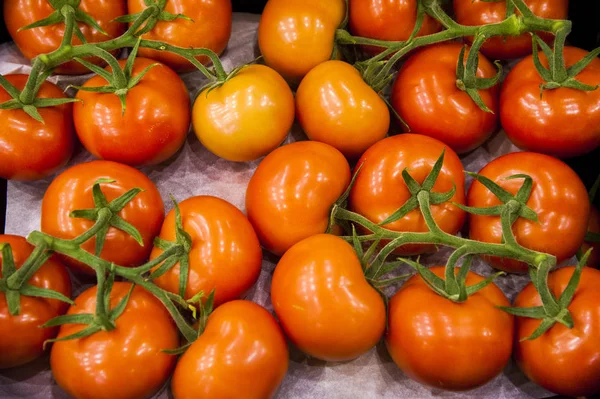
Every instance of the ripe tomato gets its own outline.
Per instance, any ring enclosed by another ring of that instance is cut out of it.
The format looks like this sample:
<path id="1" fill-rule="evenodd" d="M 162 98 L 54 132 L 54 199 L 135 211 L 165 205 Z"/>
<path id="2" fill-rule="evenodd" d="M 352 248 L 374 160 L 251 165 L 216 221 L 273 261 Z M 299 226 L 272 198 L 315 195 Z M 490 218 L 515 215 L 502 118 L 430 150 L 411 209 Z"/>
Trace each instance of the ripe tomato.
<path id="1" fill-rule="evenodd" d="M 108 161 L 94 161 L 73 166 L 57 176 L 47 189 L 42 201 L 41 227 L 42 231 L 53 236 L 65 239 L 73 239 L 86 231 L 93 225 L 94 221 L 81 218 L 73 218 L 68 215 L 74 210 L 94 208 L 92 188 L 97 179 L 106 178 L 117 180 L 114 183 L 101 183 L 101 189 L 109 202 L 131 189 L 138 187 L 144 189 L 119 212 L 119 216 L 137 228 L 143 238 L 144 246 L 140 246 L 132 237 L 123 231 L 113 227 L 109 228 L 101 255 L 102 258 L 123 266 L 135 266 L 144 262 L 150 253 L 154 237 L 158 234 L 164 215 L 164 205 L 156 186 L 141 172 L 128 166 Z M 91 268 L 70 258 L 64 257 L 65 262 L 76 270 L 90 274 L 94 273 Z M 94 253 L 95 239 L 94 237 L 81 246 L 88 252 Z"/>
<path id="2" fill-rule="evenodd" d="M 55 342 L 52 347 L 50 361 L 53 376 L 58 385 L 71 396 L 80 399 L 146 398 L 152 396 L 167 380 L 175 365 L 176 357 L 161 351 L 168 349 L 176 349 L 179 344 L 178 331 L 168 312 L 154 296 L 139 286 L 135 286 L 123 313 L 116 320 L 116 328 L 111 331 L 100 331 L 86 338 Z M 94 313 L 96 308 L 96 298 L 97 286 L 93 286 L 78 296 L 68 314 Z M 114 308 L 122 298 L 126 296 L 131 287 L 131 283 L 115 282 L 110 295 L 110 308 Z M 58 337 L 65 337 L 80 331 L 86 326 L 79 324 L 68 324 L 61 326 Z"/>
<path id="3" fill-rule="evenodd" d="M 465 302 L 455 303 L 435 293 L 418 274 L 410 278 L 391 299 L 388 305 L 388 328 L 385 339 L 389 351 L 396 365 L 409 377 L 421 383 L 442 389 L 459 391 L 472 389 L 485 384 L 501 373 L 511 357 L 513 338 L 513 316 L 497 308 L 497 306 L 510 306 L 509 301 L 500 289 L 492 283 L 469 297 Z M 466 278 L 467 287 L 482 282 L 484 278 L 470 271 Z M 429 269 L 439 277 L 444 278 L 444 267 L 433 267 Z"/>
<path id="4" fill-rule="evenodd" d="M 496 130 L 498 119 L 498 86 L 483 90 L 479 90 L 482 100 L 493 113 L 482 111 L 468 94 L 457 87 L 456 69 L 462 45 L 458 43 L 446 43 L 427 47 L 410 56 L 400 70 L 392 87 L 391 102 L 396 111 L 409 127 L 411 131 L 433 137 L 447 144 L 458 153 L 464 153 L 479 147 Z M 494 65 L 480 54 L 477 75 L 481 78 L 491 78 L 497 73 Z"/>
<path id="5" fill-rule="evenodd" d="M 65 25 L 62 23 L 18 31 L 21 28 L 48 17 L 55 11 L 48 0 L 4 0 L 4 20 L 10 35 L 26 58 L 31 59 L 41 54 L 49 53 L 57 49 L 63 40 Z M 109 36 L 103 34 L 85 23 L 77 23 L 87 42 L 91 43 L 105 41 L 120 36 L 125 30 L 126 25 L 112 20 L 127 13 L 126 0 L 82 0 L 78 8 L 91 16 Z M 82 74 L 90 72 L 87 68 L 75 61 L 70 61 L 55 69 L 55 73 L 66 74 Z M 98 58 L 87 59 L 97 65 L 103 62 Z M 75 35 L 72 40 L 74 45 L 82 43 Z"/>
<path id="6" fill-rule="evenodd" d="M 572 301 L 568 308 L 573 320 L 574 326 L 571 330 L 558 322 L 541 336 L 534 340 L 522 340 L 531 335 L 540 324 L 542 320 L 523 317 L 516 317 L 515 358 L 523 372 L 534 382 L 549 390 L 561 395 L 576 397 L 591 396 L 600 392 L 600 310 L 600 271 L 586 267 L 582 272 L 580 281 Z M 549 274 L 548 282 L 551 292 L 558 298 L 565 289 L 574 271 L 574 267 L 564 267 Z M 542 305 L 539 294 L 530 282 L 515 299 L 515 307 L 530 307 Z"/>
<path id="7" fill-rule="evenodd" d="M 171 386 L 174 398 L 178 399 L 223 398 L 238 398 L 259 399 L 272 397 L 286 374 L 288 366 L 288 347 L 282 332 L 273 316 L 262 307 L 250 301 L 237 300 L 225 304 L 217 309 L 209 316 L 206 328 L 202 334 L 191 346 L 180 359 L 173 375 Z"/>
<path id="8" fill-rule="evenodd" d="M 313 357 L 328 361 L 343 361 L 353 359 L 368 351 L 380 340 L 385 328 L 385 306 L 382 298 L 376 290 L 368 284 L 364 277 L 360 262 L 352 246 L 337 236 L 325 234 L 318 234 L 298 242 L 285 253 L 275 268 L 271 288 L 271 296 L 274 309 L 287 336 L 302 351 Z"/>
<path id="9" fill-rule="evenodd" d="M 330 144 L 344 154 L 347 158 L 356 160 L 369 147 L 386 136 L 390 123 L 389 111 L 385 102 L 375 91 L 364 82 L 358 70 L 351 65 L 342 61 L 332 60 L 321 63 L 310 71 L 301 82 L 296 93 L 296 114 L 299 122 L 309 139 Z"/>
<path id="10" fill-rule="evenodd" d="M 115 94 L 78 91 L 76 98 L 83 100 L 74 104 L 74 119 L 76 132 L 85 148 L 96 157 L 132 165 L 158 164 L 168 159 L 180 149 L 184 142 L 188 131 L 190 120 L 190 104 L 187 89 L 179 76 L 167 66 L 160 64 L 151 69 L 138 84 L 127 92 L 125 113 L 123 114 L 120 100 Z M 155 61 L 143 58 L 136 58 L 131 76 L 135 76 Z M 85 83 L 83 87 L 96 87 L 106 85 L 106 80 L 97 74 Z M 120 60 L 120 66 L 125 65 L 126 60 Z"/>
<path id="11" fill-rule="evenodd" d="M 506 1 L 487 2 L 483 0 L 455 0 L 453 4 L 457 23 L 472 26 L 483 25 L 502 22 L 506 17 Z M 530 33 L 525 33 L 519 36 L 493 37 L 487 40 L 482 47 L 481 52 L 491 59 L 511 59 L 526 56 L 532 52 L 532 41 Z M 526 0 L 524 1 L 532 12 L 539 17 L 551 19 L 567 19 L 568 13 L 568 0 Z M 551 34 L 537 33 L 549 43 L 553 38 Z"/>
<path id="12" fill-rule="evenodd" d="M 369 38 L 392 41 L 404 41 L 408 39 L 413 31 L 415 26 L 417 15 L 417 0 L 349 0 L 349 22 L 350 30 L 354 35 Z M 427 15 L 424 15 L 423 24 L 419 31 L 417 36 L 428 35 L 437 32 L 440 28 L 440 24 L 434 19 Z M 382 49 L 370 46 L 364 46 L 365 50 L 373 55 L 379 53 Z"/>
<path id="13" fill-rule="evenodd" d="M 274 69 L 290 82 L 298 83 L 313 67 L 331 58 L 334 47 L 335 31 L 345 17 L 345 5 L 344 0 L 269 0 L 262 14 L 258 30 L 258 44 L 266 64 Z"/>
<path id="14" fill-rule="evenodd" d="M 409 174 L 421 185 L 446 146 L 442 142 L 426 136 L 414 134 L 403 134 L 384 139 L 367 150 L 356 165 L 362 165 L 349 196 L 350 209 L 364 216 L 376 224 L 382 222 L 399 209 L 411 196 L 401 174 L 404 169 L 408 169 Z M 464 224 L 465 212 L 450 203 L 454 202 L 464 204 L 465 200 L 464 189 L 464 173 L 460 158 L 450 149 L 446 149 L 444 162 L 437 180 L 433 188 L 433 192 L 449 192 L 455 184 L 456 192 L 449 202 L 431 206 L 432 214 L 439 227 L 447 233 L 456 234 Z M 411 211 L 401 219 L 385 225 L 385 228 L 395 231 L 425 232 L 429 230 L 421 213 L 418 208 Z M 433 250 L 433 245 L 409 244 L 399 248 L 394 252 L 401 254 L 417 254 Z"/>
<path id="15" fill-rule="evenodd" d="M 269 67 L 254 64 L 244 67 L 239 73 L 219 87 L 201 92 L 196 99 L 193 108 L 193 125 L 196 135 L 205 147 L 215 154 L 228 160 L 243 162 L 254 160 L 269 153 L 285 139 L 294 121 L 294 97 L 288 85 L 280 75 Z"/>
<path id="16" fill-rule="evenodd" d="M 74 143 L 74 136 L 72 116 L 72 104 L 68 103 L 59 106 L 38 108 L 38 110 L 45 123 L 38 122 L 22 110 L 0 110 L 0 157 L 0 177 L 5 179 L 26 180 L 36 180 L 48 176 L 67 163 L 73 151 Z M 37 98 L 62 98 L 66 97 L 60 88 L 46 80 L 42 85 L 38 93 Z M 3 75 L 7 80 L 19 90 L 23 90 L 29 75 L 17 75 Z M 0 86 L 0 104 L 13 98 Z"/>
<path id="17" fill-rule="evenodd" d="M 581 246 L 586 232 L 589 214 L 589 203 L 585 186 L 573 170 L 560 160 L 542 154 L 522 152 L 508 154 L 495 159 L 484 167 L 479 173 L 493 181 L 514 195 L 523 184 L 523 179 L 507 179 L 507 177 L 518 174 L 528 174 L 533 180 L 533 187 L 530 197 L 526 203 L 538 216 L 537 222 L 519 217 L 513 225 L 513 232 L 518 243 L 527 248 L 556 256 L 559 263 L 573 256 Z M 488 216 L 470 215 L 470 238 L 479 241 L 494 243 L 500 243 L 502 238 L 500 216 Z M 474 181 L 468 192 L 467 205 L 474 207 L 489 207 L 498 205 L 502 202 L 478 181 Z M 526 264 L 511 259 L 492 257 L 484 257 L 493 267 L 509 272 L 525 272 L 529 269 Z"/>
<path id="18" fill-rule="evenodd" d="M 295 243 L 307 237 L 325 232 L 328 226 L 331 207 L 343 193 L 350 182 L 350 169 L 346 160 L 341 153 L 329 145 L 317 142 L 304 141 L 286 145 L 275 150 L 261 162 L 250 180 L 246 194 L 246 207 L 248 218 L 252 224 L 263 247 L 274 254 L 280 256 Z"/>
<path id="19" fill-rule="evenodd" d="M 587 265 L 593 267 L 600 268 L 600 243 L 585 242 L 582 248 L 584 253 L 591 247 L 593 249 L 587 261 Z M 600 212 L 593 206 L 591 206 L 588 227 L 588 232 L 600 233 Z"/>
<path id="20" fill-rule="evenodd" d="M 260 273 L 262 262 L 262 251 L 257 237 L 251 225 L 241 211 L 226 201 L 219 198 L 208 196 L 196 196 L 183 201 L 179 204 L 184 230 L 191 236 L 192 246 L 189 256 L 189 273 L 185 299 L 190 298 L 201 291 L 207 295 L 215 288 L 214 306 L 241 297 L 256 281 Z M 159 287 L 174 293 L 179 293 L 179 285 L 180 265 L 176 265 L 154 281 Z M 169 241 L 176 241 L 175 218 L 174 210 L 171 210 L 165 219 L 159 237 Z M 150 259 L 158 257 L 163 251 L 154 246 Z"/>
<path id="21" fill-rule="evenodd" d="M 544 83 L 533 63 L 533 57 L 529 56 L 518 63 L 509 73 L 503 83 L 500 98 L 500 113 L 501 123 L 508 137 L 514 144 L 523 149 L 543 153 L 562 158 L 577 156 L 590 152 L 600 145 L 600 90 L 588 91 L 581 91 L 568 88 L 561 88 L 543 91 L 540 98 L 540 84 Z M 595 59 L 575 78 L 583 83 L 594 86 L 600 84 L 600 59 Z M 565 46 L 564 55 L 567 68 L 588 54 L 585 50 Z M 544 66 L 549 65 L 544 55 L 540 53 L 540 58 Z"/>
<path id="22" fill-rule="evenodd" d="M 176 46 L 186 48 L 205 48 L 213 51 L 218 54 L 223 52 L 230 38 L 232 21 L 232 11 L 231 0 L 167 0 L 164 10 L 173 14 L 182 14 L 192 19 L 191 21 L 182 18 L 178 18 L 172 21 L 158 21 L 152 30 L 142 36 L 144 39 L 160 41 Z M 173 53 L 144 48 L 140 48 L 138 55 L 160 61 L 178 72 L 192 71 L 196 69 L 189 61 L 182 57 Z M 128 7 L 129 13 L 135 13 L 142 12 L 146 7 L 144 0 L 128 0 Z M 208 57 L 198 56 L 198 60 L 205 64 L 209 62 Z"/>
<path id="23" fill-rule="evenodd" d="M 0 292 L 0 354 L 0 369 L 20 366 L 37 358 L 43 354 L 43 342 L 55 337 L 59 328 L 39 328 L 47 321 L 67 311 L 68 304 L 57 300 L 34 297 L 20 296 L 20 312 L 18 316 L 12 316 L 9 312 L 5 294 Z M 54 290 L 68 297 L 71 295 L 71 282 L 66 268 L 56 257 L 52 257 L 26 282 L 32 286 Z M 16 268 L 19 270 L 34 249 L 23 237 L 12 235 L 0 235 L 0 243 L 6 243 L 10 244 Z M 0 252 L 0 278 L 2 278 L 2 256 Z"/>

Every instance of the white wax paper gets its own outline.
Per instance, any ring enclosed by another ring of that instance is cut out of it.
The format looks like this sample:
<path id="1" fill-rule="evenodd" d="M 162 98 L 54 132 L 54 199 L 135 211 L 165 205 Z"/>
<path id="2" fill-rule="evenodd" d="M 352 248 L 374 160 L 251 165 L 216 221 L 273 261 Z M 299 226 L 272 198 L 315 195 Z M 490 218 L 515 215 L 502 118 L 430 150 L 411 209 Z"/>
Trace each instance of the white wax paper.
<path id="1" fill-rule="evenodd" d="M 291 348 L 291 360 L 288 372 L 277 394 L 277 398 L 428 398 L 437 397 L 460 398 L 542 398 L 553 395 L 528 380 L 511 361 L 502 374 L 483 387 L 465 393 L 454 393 L 426 387 L 404 376 L 391 359 L 382 343 L 378 346 L 356 360 L 342 363 L 330 363 L 308 358 L 295 348 Z M 220 159 L 204 148 L 191 131 L 182 150 L 166 163 L 142 169 L 158 186 L 168 211 L 172 206 L 168 198 L 169 193 L 180 201 L 192 196 L 203 194 L 223 198 L 243 210 L 246 186 L 259 162 L 235 163 Z M 0 371 L 0 398 L 65 398 L 69 397 L 54 383 L 46 356 L 20 368 Z M 30 231 L 38 229 L 42 197 L 52 178 L 31 183 L 9 181 L 6 233 L 26 236 Z M 256 37 L 259 15 L 234 14 L 233 30 L 228 47 L 222 58 L 225 69 L 229 70 L 255 59 L 259 54 Z M 499 132 L 483 146 L 462 158 L 466 170 L 478 171 L 487 163 L 499 155 L 518 150 Z M 247 297 L 272 311 L 269 295 L 271 277 L 277 258 L 265 253 L 260 279 Z M 0 46 L 0 73 L 29 73 L 30 66 L 12 43 Z M 499 278 L 496 282 L 511 299 L 529 281 L 523 276 L 511 275 Z M 199 71 L 182 75 L 193 99 L 199 87 L 207 82 Z M 55 76 L 50 79 L 64 88 L 69 84 L 84 82 L 90 76 L 78 77 Z M 444 263 L 449 251 L 445 250 L 437 254 L 423 257 L 422 261 L 428 265 Z M 94 159 L 81 147 L 70 162 L 68 166 Z M 481 274 L 489 275 L 493 270 L 481 261 L 475 260 L 473 270 Z M 286 142 L 306 139 L 296 124 Z M 92 282 L 84 282 L 74 278 L 76 294 Z M 154 397 L 165 398 L 170 397 L 166 387 Z M 410 272 L 406 268 L 399 273 Z"/>

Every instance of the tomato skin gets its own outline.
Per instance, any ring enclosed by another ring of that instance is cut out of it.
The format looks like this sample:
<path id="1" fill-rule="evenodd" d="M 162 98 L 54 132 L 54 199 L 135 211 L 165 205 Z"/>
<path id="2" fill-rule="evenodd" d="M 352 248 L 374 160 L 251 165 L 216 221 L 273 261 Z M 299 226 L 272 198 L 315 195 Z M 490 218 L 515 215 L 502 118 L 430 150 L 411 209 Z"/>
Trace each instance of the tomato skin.
<path id="1" fill-rule="evenodd" d="M 433 192 L 448 192 L 456 184 L 456 192 L 449 202 L 431 206 L 432 214 L 439 227 L 447 233 L 456 234 L 462 226 L 466 217 L 465 212 L 450 203 L 465 203 L 463 167 L 458 156 L 441 142 L 427 136 L 415 134 L 403 134 L 387 138 L 377 143 L 367 150 L 356 164 L 361 167 L 349 197 L 349 205 L 351 210 L 364 216 L 373 222 L 380 223 L 400 208 L 411 196 L 401 174 L 406 167 L 413 178 L 421 185 L 442 152 L 446 148 L 443 166 L 433 188 Z M 420 210 L 415 209 L 401 219 L 386 225 L 387 230 L 400 231 L 425 232 L 429 231 Z M 409 244 L 398 248 L 394 253 L 401 254 L 418 254 L 434 250 L 433 245 Z"/>
<path id="2" fill-rule="evenodd" d="M 246 207 L 248 218 L 252 224 L 263 247 L 279 257 L 294 244 L 307 237 L 325 232 L 329 222 L 330 208 L 343 193 L 350 182 L 350 169 L 348 163 L 342 154 L 334 148 L 324 143 L 309 141 L 304 141 L 286 145 L 277 149 L 264 158 L 250 180 L 246 194 Z"/>
<path id="3" fill-rule="evenodd" d="M 489 24 L 502 22 L 506 17 L 506 1 L 492 2 L 487 2 L 480 0 L 455 0 L 453 4 L 457 23 L 472 26 Z M 532 53 L 532 41 L 530 33 L 525 33 L 519 36 L 495 37 L 486 40 L 480 51 L 491 59 L 510 59 L 519 58 Z M 568 19 L 568 0 L 525 0 L 526 4 L 533 13 L 539 17 L 551 19 Z M 549 43 L 553 40 L 553 36 L 542 32 L 536 32 L 539 36 Z M 467 40 L 472 41 L 472 36 Z"/>
<path id="4" fill-rule="evenodd" d="M 404 63 L 393 84 L 391 98 L 392 106 L 409 127 L 411 131 L 433 137 L 447 144 L 459 154 L 468 152 L 483 144 L 497 128 L 498 120 L 498 86 L 479 91 L 483 101 L 493 113 L 489 113 L 480 109 L 467 93 L 460 90 L 456 85 L 456 68 L 462 45 L 458 43 L 445 43 L 427 47 L 415 53 Z M 480 53 L 477 76 L 483 78 L 492 78 L 496 73 L 495 66 Z M 466 50 L 465 61 L 468 54 Z"/>
<path id="5" fill-rule="evenodd" d="M 214 304 L 217 306 L 224 302 L 239 298 L 255 283 L 259 276 L 262 263 L 262 250 L 252 226 L 240 210 L 226 201 L 212 196 L 196 196 L 183 201 L 179 204 L 184 230 L 192 237 L 192 247 L 189 257 L 190 262 L 188 282 L 185 297 L 187 299 L 202 291 L 207 295 L 215 288 Z M 154 280 L 155 284 L 164 289 L 174 293 L 179 293 L 179 262 L 173 268 Z M 159 237 L 169 241 L 175 241 L 175 210 L 171 210 L 165 219 Z M 149 259 L 157 258 L 163 252 L 159 247 L 154 247 Z"/>
<path id="6" fill-rule="evenodd" d="M 273 397 L 288 368 L 288 350 L 286 341 L 280 328 L 273 316 L 259 305 L 249 301 L 237 300 L 225 304 L 218 308 L 209 317 L 206 329 L 179 360 L 172 379 L 171 386 L 174 398 L 179 399 L 211 398 L 234 399 L 238 398 L 259 399 Z"/>
<path id="7" fill-rule="evenodd" d="M 74 145 L 74 133 L 72 115 L 72 104 L 68 103 L 59 106 L 39 108 L 38 111 L 44 120 L 44 124 L 35 120 L 22 110 L 0 110 L 0 157 L 0 177 L 5 179 L 24 180 L 36 180 L 48 176 L 66 164 L 72 154 Z M 64 92 L 57 86 L 47 81 L 42 84 L 36 98 L 65 98 Z M 3 76 L 20 91 L 25 87 L 29 75 L 14 74 Z M 13 98 L 0 86 L 0 104 Z"/>
<path id="8" fill-rule="evenodd" d="M 600 392 L 600 323 L 600 271 L 585 266 L 573 299 L 568 309 L 572 316 L 574 325 L 572 330 L 558 322 L 541 336 L 534 340 L 522 340 L 531 335 L 542 321 L 538 319 L 517 317 L 516 322 L 515 349 L 515 359 L 526 376 L 544 388 L 561 395 L 576 397 L 591 396 Z M 559 269 L 550 273 L 548 281 L 551 292 L 558 298 L 565 288 L 574 271 L 574 266 Z M 541 306 L 541 299 L 530 282 L 517 297 L 514 306 L 521 307 Z"/>
<path id="9" fill-rule="evenodd" d="M 530 221 L 519 217 L 513 225 L 513 232 L 518 243 L 527 248 L 556 256 L 559 263 L 573 256 L 583 243 L 589 216 L 589 203 L 585 187 L 575 172 L 560 160 L 546 155 L 526 152 L 517 152 L 508 154 L 495 159 L 484 167 L 479 174 L 489 178 L 514 195 L 523 183 L 523 179 L 506 180 L 509 176 L 517 174 L 527 174 L 533 178 L 533 190 L 526 204 L 538 214 L 538 222 Z M 502 236 L 500 216 L 488 216 L 470 215 L 470 238 L 479 241 L 500 244 Z M 500 200 L 479 182 L 474 181 L 467 194 L 467 205 L 475 207 L 488 207 L 501 204 Z M 487 256 L 483 258 L 494 267 L 511 273 L 528 272 L 528 266 L 524 263 L 510 259 Z"/>
<path id="10" fill-rule="evenodd" d="M 389 129 L 390 121 L 389 111 L 385 102 L 374 90 L 365 83 L 360 74 L 353 66 L 343 61 L 332 60 L 321 63 L 310 71 L 301 82 L 296 93 L 296 113 L 301 126 L 311 140 L 320 141 L 331 145 L 337 149 L 349 159 L 357 159 L 369 147 L 386 136 Z"/>
<path id="11" fill-rule="evenodd" d="M 503 83 L 500 98 L 500 113 L 501 123 L 509 139 L 516 145 L 522 149 L 546 154 L 561 158 L 567 158 L 585 154 L 600 146 L 600 89 L 586 92 L 567 88 L 560 88 L 552 90 L 544 90 L 540 99 L 540 84 L 544 83 L 534 65 L 532 55 L 518 63 L 509 73 Z M 600 59 L 595 59 L 575 77 L 580 82 L 594 86 L 600 84 Z M 565 47 L 564 55 L 567 68 L 571 66 L 589 53 L 584 50 L 572 47 Z M 540 58 L 544 66 L 548 66 L 546 57 L 540 51 Z"/>
<path id="12" fill-rule="evenodd" d="M 334 48 L 335 31 L 344 18 L 345 12 L 344 0 L 269 0 L 264 8 L 258 28 L 258 41 L 260 50 L 266 64 L 276 70 L 287 80 L 293 83 L 297 83 L 315 66 L 330 59 Z"/>
<path id="13" fill-rule="evenodd" d="M 60 45 L 63 39 L 65 27 L 64 23 L 18 31 L 20 28 L 47 17 L 54 11 L 48 0 L 4 0 L 4 20 L 10 35 L 24 56 L 30 60 L 39 55 L 49 53 L 57 49 Z M 107 36 L 86 24 L 78 23 L 80 29 L 89 43 L 101 42 L 115 38 L 124 33 L 126 25 L 123 23 L 113 22 L 114 19 L 127 13 L 126 0 L 81 0 L 79 8 L 90 15 L 108 34 Z M 55 72 L 61 74 L 81 74 L 90 73 L 87 68 L 75 61 L 70 61 L 56 68 Z M 99 65 L 104 61 L 94 57 L 85 59 Z M 76 45 L 81 44 L 80 40 L 74 35 L 72 44 Z"/>
<path id="14" fill-rule="evenodd" d="M 375 39 L 394 41 L 404 41 L 408 39 L 414 30 L 417 14 L 417 0 L 350 0 L 349 5 L 349 27 L 353 35 Z M 428 15 L 424 15 L 423 24 L 417 35 L 418 36 L 428 35 L 436 32 L 440 30 L 440 24 Z M 369 53 L 374 55 L 382 51 L 382 48 L 371 46 L 362 46 Z M 402 24 L 397 22 L 402 20 Z"/>
<path id="15" fill-rule="evenodd" d="M 126 233 L 113 227 L 108 230 L 101 256 L 104 259 L 122 266 L 136 266 L 142 264 L 148 257 L 152 248 L 153 239 L 158 233 L 164 217 L 164 205 L 158 190 L 152 181 L 141 172 L 125 165 L 107 161 L 94 161 L 73 166 L 57 176 L 48 188 L 42 200 L 41 223 L 41 230 L 46 233 L 64 239 L 73 239 L 89 229 L 95 222 L 87 219 L 68 217 L 72 210 L 94 208 L 92 192 L 93 184 L 100 178 L 113 179 L 117 182 L 101 184 L 101 189 L 109 202 L 131 189 L 138 187 L 144 189 L 119 212 L 119 216 L 137 228 L 143 238 L 144 246 L 140 246 L 133 238 Z M 76 271 L 88 274 L 95 274 L 90 267 L 65 256 L 62 260 Z M 94 253 L 95 237 L 81 245 L 87 252 Z"/>
<path id="16" fill-rule="evenodd" d="M 227 45 L 231 34 L 232 18 L 232 11 L 231 0 L 168 0 L 164 10 L 174 14 L 181 14 L 190 17 L 193 21 L 178 18 L 172 21 L 158 21 L 152 30 L 142 36 L 144 39 L 161 41 L 176 46 L 186 48 L 207 48 L 218 54 L 222 53 Z M 138 55 L 159 61 L 179 72 L 187 72 L 196 70 L 196 67 L 183 57 L 170 52 L 141 48 Z M 130 14 L 141 12 L 146 8 L 143 0 L 128 0 L 128 9 Z M 208 57 L 198 55 L 197 59 L 204 64 L 210 63 Z"/>
<path id="17" fill-rule="evenodd" d="M 287 336 L 299 349 L 313 357 L 328 361 L 344 361 L 353 359 L 369 351 L 382 337 L 385 327 L 385 306 L 383 300 L 376 290 L 367 283 L 358 258 L 352 246 L 337 236 L 326 234 L 317 234 L 301 241 L 290 248 L 281 258 L 274 271 L 271 288 L 271 296 L 274 309 Z"/>
<path id="18" fill-rule="evenodd" d="M 600 243 L 586 241 L 582 247 L 583 253 L 585 253 L 591 246 L 592 252 L 588 258 L 587 263 L 588 266 L 598 268 L 600 267 Z M 591 205 L 590 212 L 590 216 L 587 231 L 596 233 L 600 233 L 600 213 L 597 208 Z"/>
<path id="19" fill-rule="evenodd" d="M 261 65 L 255 64 L 244 67 L 239 73 L 219 87 L 201 92 L 196 99 L 193 108 L 193 125 L 196 135 L 203 145 L 213 153 L 228 160 L 242 162 L 251 161 L 267 154 L 281 144 L 291 128 L 295 117 L 293 93 L 283 78 L 271 68 Z"/>
<path id="20" fill-rule="evenodd" d="M 160 64 L 151 69 L 136 86 L 127 92 L 125 115 L 122 114 L 121 102 L 115 94 L 79 91 L 75 97 L 83 101 L 74 104 L 74 119 L 76 132 L 85 148 L 96 157 L 136 166 L 158 164 L 168 159 L 180 149 L 186 138 L 190 122 L 190 103 L 186 86 L 176 73 L 165 65 Z M 135 76 L 155 61 L 143 58 L 136 58 L 132 75 Z M 97 74 L 85 83 L 83 87 L 95 87 L 107 85 L 106 80 Z M 124 67 L 126 60 L 120 60 L 119 64 Z"/>
<path id="21" fill-rule="evenodd" d="M 5 294 L 0 292 L 0 354 L 0 369 L 15 367 L 25 364 L 39 357 L 44 353 L 43 346 L 44 341 L 55 337 L 59 328 L 41 328 L 39 327 L 52 318 L 65 313 L 69 304 L 57 300 L 23 296 L 20 300 L 20 313 L 17 317 L 10 315 Z M 71 297 L 71 281 L 65 266 L 54 256 L 45 262 L 28 281 L 28 284 L 38 287 L 54 290 L 68 297 Z M 10 244 L 16 268 L 19 270 L 34 248 L 23 237 L 12 235 L 0 235 L 0 243 L 6 243 Z M 0 279 L 2 276 L 2 256 L 0 252 Z"/>
<path id="22" fill-rule="evenodd" d="M 69 395 L 78 399 L 90 398 L 99 399 L 119 398 L 128 399 L 151 397 L 167 380 L 176 363 L 176 357 L 161 351 L 167 349 L 176 349 L 180 343 L 177 328 L 163 305 L 150 293 L 141 287 L 136 286 L 123 313 L 116 321 L 116 328 L 109 332 L 101 331 L 85 338 L 56 342 L 52 346 L 50 363 L 54 379 Z M 96 306 L 96 298 L 97 286 L 93 286 L 78 296 L 68 314 L 94 313 Z M 113 309 L 130 289 L 131 283 L 115 282 L 110 297 L 110 305 Z M 61 326 L 58 337 L 64 337 L 75 333 L 83 329 L 84 325 L 69 324 Z"/>
<path id="23" fill-rule="evenodd" d="M 439 295 L 430 288 L 418 274 L 410 278 L 391 299 L 388 305 L 388 328 L 385 339 L 389 351 L 395 363 L 409 377 L 423 384 L 446 390 L 459 391 L 472 389 L 485 384 L 500 374 L 510 359 L 513 345 L 513 317 L 496 306 L 510 306 L 509 301 L 500 289 L 492 283 L 467 299 L 464 303 L 455 303 Z M 468 287 L 478 283 L 485 278 L 469 271 L 466 282 Z M 429 269 L 439 277 L 444 278 L 444 267 L 433 267 Z"/>

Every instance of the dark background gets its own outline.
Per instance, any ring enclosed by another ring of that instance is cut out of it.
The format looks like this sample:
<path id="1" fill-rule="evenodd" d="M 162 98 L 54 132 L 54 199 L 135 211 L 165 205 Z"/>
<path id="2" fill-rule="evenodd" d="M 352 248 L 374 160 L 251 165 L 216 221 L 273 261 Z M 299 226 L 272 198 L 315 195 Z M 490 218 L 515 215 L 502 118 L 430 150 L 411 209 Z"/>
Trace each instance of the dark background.
<path id="1" fill-rule="evenodd" d="M 600 1 L 570 0 L 569 18 L 573 21 L 573 31 L 569 37 L 570 43 L 575 46 L 590 50 L 596 47 L 600 46 L 600 24 L 598 21 L 600 14 Z M 600 148 L 585 156 L 569 160 L 566 162 L 576 170 L 588 188 L 592 185 L 596 177 L 600 171 Z M 232 0 L 233 6 L 235 12 L 244 12 L 261 13 L 267 0 Z M 6 203 L 6 181 L 0 178 L 0 233 L 4 232 Z M 3 23 L 0 26 L 0 37 L 2 42 L 10 40 Z M 600 198 L 596 198 L 596 206 L 598 207 L 600 203 Z M 2 22 L 4 19 L 2 14 Z"/>

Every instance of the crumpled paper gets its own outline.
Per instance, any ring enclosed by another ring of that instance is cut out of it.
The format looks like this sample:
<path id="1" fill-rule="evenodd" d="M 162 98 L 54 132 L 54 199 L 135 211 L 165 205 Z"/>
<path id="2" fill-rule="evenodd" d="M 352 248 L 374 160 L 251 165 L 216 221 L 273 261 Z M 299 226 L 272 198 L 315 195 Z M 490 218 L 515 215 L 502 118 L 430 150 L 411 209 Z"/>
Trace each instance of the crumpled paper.
<path id="1" fill-rule="evenodd" d="M 426 387 L 406 377 L 396 366 L 387 352 L 383 343 L 356 360 L 340 363 L 330 363 L 308 358 L 297 349 L 291 347 L 291 359 L 288 372 L 277 394 L 277 398 L 428 398 L 437 397 L 460 398 L 542 398 L 553 395 L 528 380 L 511 361 L 502 374 L 483 387 L 464 393 L 454 393 Z M 203 147 L 191 131 L 182 150 L 170 160 L 160 165 L 142 169 L 156 184 L 165 200 L 166 212 L 172 207 L 167 195 L 172 194 L 179 201 L 195 195 L 212 195 L 225 199 L 244 211 L 245 189 L 259 161 L 238 164 L 218 158 Z M 53 382 L 47 355 L 32 363 L 12 370 L 0 370 L 0 398 L 68 398 L 65 392 Z M 42 197 L 52 178 L 29 183 L 8 182 L 8 195 L 6 233 L 26 236 L 29 232 L 38 229 Z M 257 29 L 259 16 L 248 14 L 234 14 L 231 39 L 222 59 L 226 71 L 253 60 L 259 55 L 257 43 Z M 461 158 L 466 170 L 478 171 L 488 162 L 500 155 L 518 150 L 499 132 L 483 146 Z M 260 279 L 246 297 L 273 312 L 269 295 L 271 276 L 278 258 L 265 253 Z M 12 43 L 0 46 L 0 73 L 29 73 L 31 67 Z M 528 281 L 527 277 L 511 275 L 499 278 L 496 282 L 511 300 Z M 182 75 L 193 99 L 206 79 L 199 71 Z M 444 264 L 450 250 L 445 249 L 438 253 L 420 258 L 425 265 Z M 52 76 L 51 80 L 64 88 L 70 84 L 80 84 L 89 77 Z M 93 160 L 92 156 L 80 147 L 68 165 Z M 493 270 L 480 260 L 475 260 L 472 270 L 488 276 Z M 286 142 L 307 139 L 298 126 L 294 125 Z M 74 278 L 74 287 L 77 294 L 92 283 Z M 154 398 L 169 398 L 168 388 L 164 387 Z M 398 274 L 411 271 L 407 267 Z"/>

